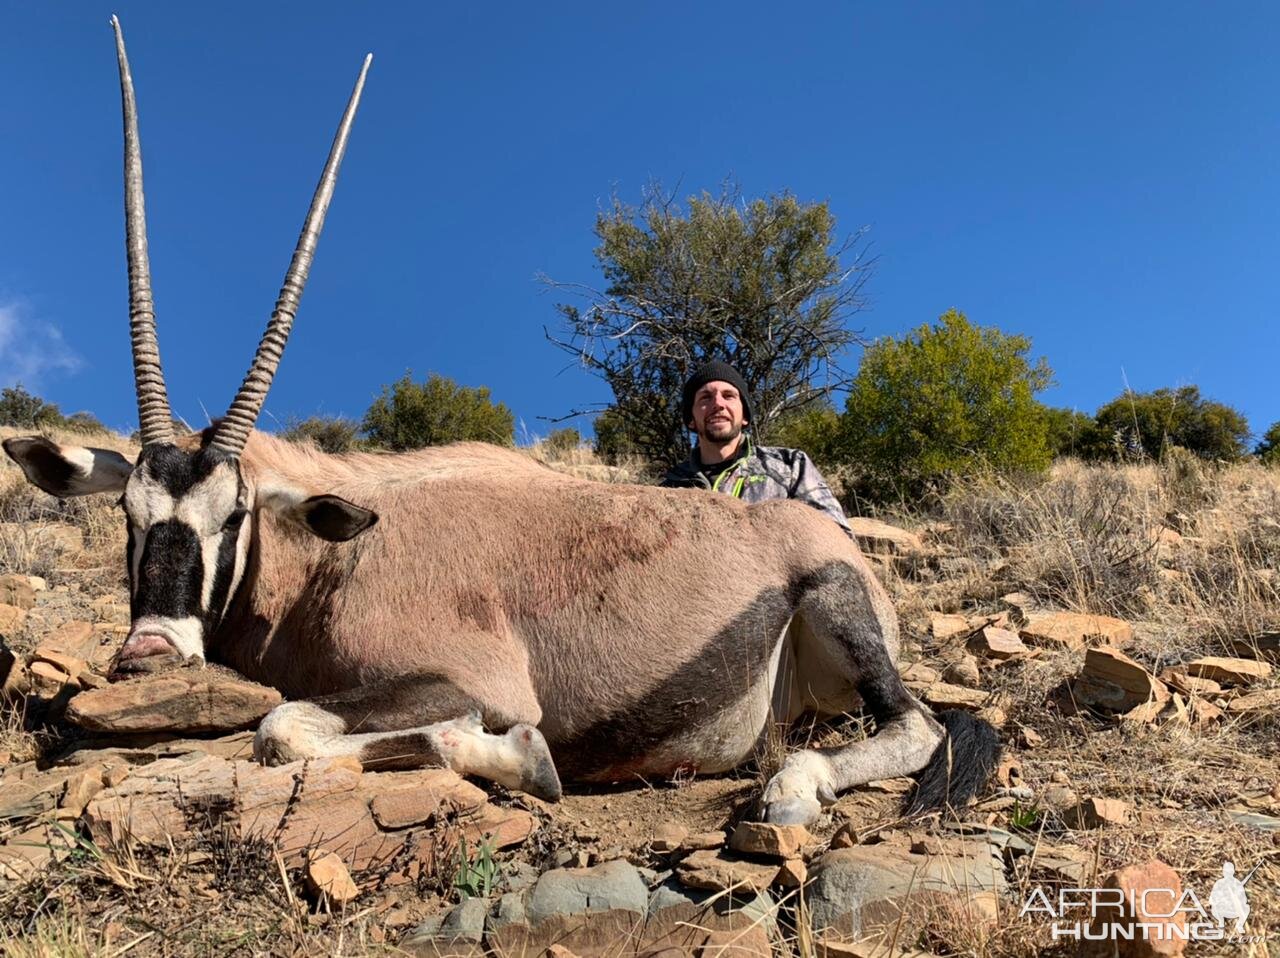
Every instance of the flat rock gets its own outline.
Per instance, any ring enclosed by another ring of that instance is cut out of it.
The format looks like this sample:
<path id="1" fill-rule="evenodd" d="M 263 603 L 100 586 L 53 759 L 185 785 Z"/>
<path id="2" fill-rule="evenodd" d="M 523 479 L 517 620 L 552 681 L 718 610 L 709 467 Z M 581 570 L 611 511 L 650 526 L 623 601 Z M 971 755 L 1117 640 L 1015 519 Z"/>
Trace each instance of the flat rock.
<path id="1" fill-rule="evenodd" d="M 345 759 L 327 759 L 266 768 L 253 763 L 201 756 L 192 761 L 188 758 L 161 759 L 134 770 L 120 785 L 99 792 L 85 809 L 85 820 L 98 844 L 116 844 L 128 838 L 149 844 L 166 844 L 170 838 L 181 838 L 206 825 L 226 825 L 237 839 L 270 838 L 289 856 L 320 845 L 342 854 L 351 853 L 378 833 L 366 800 L 357 794 L 361 773 Z"/>
<path id="2" fill-rule="evenodd" d="M 64 794 L 67 781 L 77 774 L 77 769 L 57 768 L 41 771 L 31 765 L 25 772 L 13 769 L 6 770 L 0 789 L 0 823 L 37 817 L 57 808 Z"/>
<path id="3" fill-rule="evenodd" d="M 806 882 L 808 875 L 808 870 L 805 861 L 797 858 L 783 863 L 780 867 L 774 883 L 785 889 L 792 889 L 801 888 Z"/>
<path id="4" fill-rule="evenodd" d="M 28 577 L 24 575 L 8 574 L 0 576 L 0 604 L 16 607 L 22 610 L 29 610 L 35 606 L 35 591 Z"/>
<path id="5" fill-rule="evenodd" d="M 305 871 L 306 882 L 308 890 L 314 898 L 326 900 L 331 906 L 340 906 L 358 897 L 359 891 L 341 857 L 335 853 L 318 850 L 309 855 Z"/>
<path id="6" fill-rule="evenodd" d="M 989 695 L 986 691 L 968 688 L 945 682 L 936 682 L 924 689 L 921 696 L 926 703 L 937 708 L 944 709 L 956 708 L 974 710 L 982 708 L 987 702 Z"/>
<path id="7" fill-rule="evenodd" d="M 444 914 L 427 920 L 410 932 L 399 944 L 399 950 L 423 958 L 467 958 L 485 955 L 481 943 L 484 937 L 485 923 L 490 907 L 489 900 L 481 898 L 468 898 Z"/>
<path id="8" fill-rule="evenodd" d="M 1156 712 L 1169 700 L 1170 694 L 1166 686 L 1133 660 L 1117 649 L 1109 647 L 1089 648 L 1086 654 L 1084 668 L 1073 684 L 1072 690 L 1077 702 L 1113 713 L 1128 713 L 1136 708 L 1150 704 L 1157 705 Z"/>
<path id="9" fill-rule="evenodd" d="M 981 675 L 976 657 L 971 654 L 966 654 L 949 663 L 943 673 L 943 681 L 969 688 L 977 688 L 981 682 Z"/>
<path id="10" fill-rule="evenodd" d="M 1033 863 L 1033 874 L 1038 877 L 1061 883 L 1071 887 L 1088 887 L 1084 884 L 1092 867 L 1092 856 L 1085 850 L 1071 846 L 1043 846 L 1036 851 Z"/>
<path id="11" fill-rule="evenodd" d="M 650 845 L 653 850 L 662 853 L 668 853 L 678 850 L 689 834 L 688 828 L 678 823 L 670 822 L 663 822 L 655 828 Z"/>
<path id="12" fill-rule="evenodd" d="M 679 941 L 672 944 L 695 946 L 705 940 L 706 931 L 695 932 L 650 916 L 650 893 L 638 870 L 623 860 L 613 860 L 590 868 L 554 869 L 544 873 L 530 891 L 522 895 L 504 896 L 489 916 L 486 944 L 493 954 L 541 956 L 555 943 L 579 955 L 630 954 L 637 950 L 652 954 L 652 940 L 671 931 Z M 698 909 L 690 909 L 688 915 L 696 914 Z M 618 945 L 627 942 L 625 951 Z"/>
<path id="13" fill-rule="evenodd" d="M 848 523 L 860 546 L 867 552 L 892 555 L 915 555 L 925 552 L 924 542 L 914 533 L 878 520 L 864 517 L 848 517 Z"/>
<path id="14" fill-rule="evenodd" d="M 407 776 L 401 773 L 383 778 L 383 772 L 366 776 L 364 788 L 373 795 L 370 805 L 373 816 L 382 829 L 397 829 L 434 822 L 440 815 L 478 809 L 487 802 L 486 792 L 447 769 L 422 769 Z"/>
<path id="15" fill-rule="evenodd" d="M 971 636 L 966 643 L 966 648 L 973 654 L 984 658 L 1003 661 L 1027 655 L 1031 651 L 1022 641 L 1017 632 L 995 626 L 986 626 Z"/>
<path id="16" fill-rule="evenodd" d="M 717 849 L 723 846 L 727 837 L 725 831 L 716 831 L 688 834 L 681 843 L 680 848 L 684 851 L 691 851 Z"/>
<path id="17" fill-rule="evenodd" d="M 968 634 L 971 630 L 968 619 L 964 615 L 949 613 L 931 612 L 929 616 L 929 631 L 935 640 L 942 641 Z"/>
<path id="18" fill-rule="evenodd" d="M 1192 676 L 1180 669 L 1172 668 L 1166 668 L 1158 676 L 1162 681 L 1181 692 L 1188 695 L 1216 695 L 1222 692 L 1221 684 L 1211 679 Z"/>
<path id="19" fill-rule="evenodd" d="M 903 682 L 909 686 L 922 688 L 933 684 L 941 679 L 941 673 L 926 664 L 917 662 L 903 668 L 900 673 Z"/>
<path id="20" fill-rule="evenodd" d="M 1227 703 L 1227 712 L 1234 714 L 1263 713 L 1280 712 L 1280 689 L 1269 689 L 1235 697 Z"/>
<path id="21" fill-rule="evenodd" d="M 1101 938 L 1113 923 L 1131 929 L 1131 935 L 1105 935 L 1109 940 L 1087 942 L 1078 952 L 1081 958 L 1152 958 L 1182 954 L 1186 945 L 1186 912 L 1176 910 L 1182 903 L 1182 885 L 1178 874 L 1167 864 L 1154 859 L 1143 864 L 1128 866 L 1108 875 L 1103 884 L 1104 888 L 1122 890 L 1124 904 L 1112 905 L 1109 899 L 1094 911 L 1094 935 Z"/>
<path id="22" fill-rule="evenodd" d="M 1254 812 L 1236 811 L 1229 810 L 1225 813 L 1233 823 L 1247 827 L 1270 832 L 1280 832 L 1280 818 Z"/>
<path id="23" fill-rule="evenodd" d="M 676 874 L 680 882 L 690 887 L 716 891 L 764 891 L 770 887 L 778 873 L 778 864 L 753 861 L 708 849 L 691 853 L 676 867 Z"/>
<path id="24" fill-rule="evenodd" d="M 57 766 L 73 766 L 103 762 L 128 766 L 146 765 L 158 759 L 205 755 L 228 759 L 251 759 L 254 734 L 250 729 L 212 738 L 185 738 L 166 733 L 107 736 L 78 741 L 69 748 L 52 759 L 51 764 Z"/>
<path id="25" fill-rule="evenodd" d="M 638 936 L 636 951 L 647 956 L 669 955 L 661 949 L 673 949 L 671 956 L 693 954 L 712 956 L 771 955 L 770 939 L 778 933 L 778 906 L 767 892 L 741 897 L 681 886 L 674 880 L 655 887 L 650 897 L 647 919 Z M 616 948 L 602 953 L 612 955 L 619 953 Z M 726 942 L 733 942 L 728 948 L 721 948 Z"/>
<path id="26" fill-rule="evenodd" d="M 53 863 L 65 859 L 75 848 L 74 839 L 61 829 L 49 823 L 41 823 L 9 836 L 0 847 L 0 881 L 25 882 L 47 870 Z"/>
<path id="27" fill-rule="evenodd" d="M 769 857 L 781 860 L 800 858 L 802 848 L 812 840 L 808 831 L 803 825 L 780 825 L 758 822 L 744 822 L 735 827 L 728 846 L 735 851 L 747 854 Z"/>
<path id="28" fill-rule="evenodd" d="M 65 653 L 87 661 L 92 661 L 100 643 L 91 623 L 80 620 L 72 620 L 61 625 L 39 639 L 41 647 Z"/>
<path id="29" fill-rule="evenodd" d="M 819 936 L 830 933 L 857 938 L 883 928 L 894 926 L 905 916 L 907 922 L 922 920 L 926 903 L 946 901 L 966 910 L 970 921 L 993 921 L 1000 895 L 1009 888 L 997 855 L 972 858 L 917 855 L 891 844 L 841 848 L 827 853 L 814 866 L 807 893 L 812 930 Z"/>
<path id="30" fill-rule="evenodd" d="M 224 672 L 211 669 L 185 669 L 177 671 L 157 673 L 117 683 L 108 687 L 83 692 L 72 699 L 67 710 L 67 720 L 87 730 L 101 732 L 154 732 L 201 733 L 234 731 L 252 726 L 283 700 L 279 692 Z"/>
<path id="31" fill-rule="evenodd" d="M 1066 817 L 1068 826 L 1088 829 L 1114 825 L 1128 824 L 1130 817 L 1130 805 L 1120 800 L 1091 797 L 1083 800 Z"/>
<path id="32" fill-rule="evenodd" d="M 1185 666 L 1186 673 L 1196 677 L 1211 679 L 1227 686 L 1246 686 L 1269 677 L 1272 671 L 1271 665 L 1262 661 L 1251 659 L 1212 656 L 1197 659 Z"/>
<path id="33" fill-rule="evenodd" d="M 1051 647 L 1063 647 L 1071 649 L 1083 649 L 1090 641 L 1123 648 L 1133 640 L 1133 628 L 1126 622 L 1112 617 L 1072 612 L 1032 613 L 1020 631 L 1020 636 L 1025 642 Z"/>
<path id="34" fill-rule="evenodd" d="M 1232 643 L 1233 649 L 1239 657 L 1259 659 L 1275 664 L 1280 664 L 1280 632 L 1272 632 L 1249 638 L 1235 639 Z"/>

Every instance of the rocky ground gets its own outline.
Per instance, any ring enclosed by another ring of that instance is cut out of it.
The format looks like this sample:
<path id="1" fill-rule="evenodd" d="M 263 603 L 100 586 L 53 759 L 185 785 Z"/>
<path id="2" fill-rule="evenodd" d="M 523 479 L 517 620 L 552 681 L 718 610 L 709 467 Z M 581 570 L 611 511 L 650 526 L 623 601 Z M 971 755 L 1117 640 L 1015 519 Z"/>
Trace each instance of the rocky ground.
<path id="1" fill-rule="evenodd" d="M 1019 914 L 1037 888 L 1054 902 L 1061 887 L 1125 888 L 1126 904 L 1101 918 L 1131 924 L 1142 887 L 1179 887 L 1205 903 L 1226 859 L 1249 878 L 1249 941 L 1190 944 L 1187 954 L 1264 955 L 1280 928 L 1280 688 L 1274 569 L 1280 553 L 1280 481 L 1260 468 L 1197 475 L 1165 469 L 1089 471 L 1072 465 L 1041 486 L 971 486 L 919 515 L 857 520 L 859 539 L 896 599 L 904 638 L 903 679 L 932 706 L 975 710 L 1001 728 L 1006 758 L 978 804 L 935 818 L 905 822 L 896 814 L 910 781 L 882 781 L 844 795 L 812 830 L 758 826 L 750 821 L 762 783 L 789 748 L 867 734 L 860 715 L 776 735 L 737 776 L 573 790 L 555 806 L 437 770 L 380 773 L 343 759 L 265 769 L 251 762 L 252 727 L 280 697 L 219 668 L 174 671 L 111 685 L 102 678 L 128 624 L 117 516 L 109 503 L 54 503 L 0 471 L 0 717 L 0 938 L 8 955 L 471 954 L 518 955 L 1067 955 L 1082 949 L 1052 934 L 1045 913 Z M 1176 954 L 1166 943 L 1137 941 L 1120 954 Z"/>

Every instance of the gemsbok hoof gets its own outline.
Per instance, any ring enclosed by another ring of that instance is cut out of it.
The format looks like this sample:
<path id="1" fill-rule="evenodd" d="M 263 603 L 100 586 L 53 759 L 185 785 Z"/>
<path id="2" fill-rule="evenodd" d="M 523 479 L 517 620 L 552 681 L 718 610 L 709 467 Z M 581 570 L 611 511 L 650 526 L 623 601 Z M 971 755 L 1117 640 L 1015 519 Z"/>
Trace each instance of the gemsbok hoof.
<path id="1" fill-rule="evenodd" d="M 557 802 L 562 798 L 562 786 L 545 737 L 537 728 L 526 724 L 513 726 L 507 733 L 507 737 L 512 740 L 524 754 L 521 770 L 520 790 L 544 801 Z"/>
<path id="2" fill-rule="evenodd" d="M 778 825 L 810 825 L 818 819 L 822 811 L 822 805 L 815 800 L 793 798 L 770 803 L 765 806 L 764 821 Z"/>

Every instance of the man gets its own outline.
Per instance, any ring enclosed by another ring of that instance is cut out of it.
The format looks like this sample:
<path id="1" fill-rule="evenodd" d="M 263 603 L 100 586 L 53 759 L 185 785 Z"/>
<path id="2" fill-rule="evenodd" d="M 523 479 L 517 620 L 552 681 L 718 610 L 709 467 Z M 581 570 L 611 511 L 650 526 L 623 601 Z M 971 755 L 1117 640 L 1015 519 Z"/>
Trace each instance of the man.
<path id="1" fill-rule="evenodd" d="M 689 459 L 666 473 L 661 485 L 672 487 L 702 487 L 751 502 L 780 498 L 798 499 L 826 513 L 852 536 L 842 509 L 814 463 L 801 450 L 755 445 L 744 431 L 753 417 L 745 382 L 731 365 L 714 361 L 701 366 L 685 384 L 682 395 L 681 419 L 699 437 Z"/>

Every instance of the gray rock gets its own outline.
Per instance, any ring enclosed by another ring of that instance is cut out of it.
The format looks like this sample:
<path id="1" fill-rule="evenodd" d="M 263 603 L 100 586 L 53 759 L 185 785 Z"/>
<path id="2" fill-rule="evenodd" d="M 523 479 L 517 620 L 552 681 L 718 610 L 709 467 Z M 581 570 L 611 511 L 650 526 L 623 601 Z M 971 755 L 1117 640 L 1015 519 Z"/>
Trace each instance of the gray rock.
<path id="1" fill-rule="evenodd" d="M 637 870 L 641 877 L 650 888 L 654 888 L 671 877 L 673 873 L 673 869 L 666 869 L 661 871 L 641 866 L 637 866 Z"/>
<path id="2" fill-rule="evenodd" d="M 510 892 L 500 897 L 488 917 L 486 925 L 488 931 L 494 932 L 511 925 L 527 925 L 526 893 L 520 892 Z"/>
<path id="3" fill-rule="evenodd" d="M 453 954 L 456 946 L 479 945 L 483 939 L 490 903 L 488 899 L 472 898 L 465 900 L 448 912 L 435 915 L 421 923 L 400 942 L 400 947 L 411 954 L 426 955 Z M 469 948 L 458 954 L 472 953 Z"/>
<path id="4" fill-rule="evenodd" d="M 455 942 L 479 943 L 483 938 L 486 918 L 490 908 L 490 900 L 483 898 L 468 898 L 449 912 L 439 929 L 439 936 Z"/>
<path id="5" fill-rule="evenodd" d="M 654 889 L 650 896 L 647 910 L 651 919 L 666 910 L 688 906 L 699 908 L 710 905 L 719 915 L 734 912 L 740 913 L 752 922 L 758 921 L 772 933 L 776 927 L 778 905 L 767 891 L 752 895 L 734 896 L 721 892 L 691 888 L 683 885 L 677 880 L 671 878 Z"/>
<path id="6" fill-rule="evenodd" d="M 449 912 L 441 912 L 429 917 L 412 929 L 404 938 L 400 944 L 404 945 L 413 945 L 437 940 L 440 936 L 440 929 Z"/>
<path id="7" fill-rule="evenodd" d="M 942 826 L 949 830 L 956 831 L 967 836 L 983 839 L 987 841 L 998 849 L 1009 853 L 1021 855 L 1031 853 L 1035 847 L 1024 839 L 1002 828 L 961 822 L 945 822 Z"/>
<path id="8" fill-rule="evenodd" d="M 972 916 L 995 916 L 999 896 L 1009 888 L 999 858 L 936 857 L 913 854 L 903 849 L 881 845 L 844 848 L 829 852 L 817 863 L 807 896 L 814 931 L 832 929 L 840 933 L 861 936 L 866 928 L 896 921 L 903 912 L 903 899 L 927 900 L 953 895 L 968 904 Z M 908 914 L 924 912 L 924 908 L 909 908 Z"/>
<path id="9" fill-rule="evenodd" d="M 1268 831 L 1280 831 L 1280 818 L 1270 816 L 1258 813 L 1237 811 L 1228 811 L 1227 815 L 1234 823 L 1257 829 Z"/>
<path id="10" fill-rule="evenodd" d="M 501 881 L 501 887 L 509 892 L 515 892 L 522 891 L 534 885 L 541 874 L 537 868 L 523 861 L 515 861 L 506 866 Z"/>
<path id="11" fill-rule="evenodd" d="M 648 889 L 634 866 L 624 860 L 615 860 L 588 868 L 556 869 L 543 873 L 528 896 L 527 911 L 529 922 L 534 925 L 553 915 L 570 915 L 593 911 L 626 910 L 643 915 L 647 910 L 649 899 Z"/>

